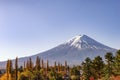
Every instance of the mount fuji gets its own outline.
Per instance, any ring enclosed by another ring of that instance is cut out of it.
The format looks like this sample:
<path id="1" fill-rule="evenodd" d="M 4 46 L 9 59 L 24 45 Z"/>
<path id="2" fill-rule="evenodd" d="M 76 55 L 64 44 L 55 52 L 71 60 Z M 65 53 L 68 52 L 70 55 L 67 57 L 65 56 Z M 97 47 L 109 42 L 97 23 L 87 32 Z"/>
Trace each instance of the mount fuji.
<path id="1" fill-rule="evenodd" d="M 35 56 L 39 56 L 46 60 L 49 59 L 47 60 L 53 61 L 57 61 L 63 63 L 65 62 L 63 61 L 68 61 L 68 63 L 72 65 L 75 64 L 73 65 L 79 64 L 83 61 L 84 61 L 86 57 L 89 57 L 93 59 L 94 57 L 99 55 L 100 56 L 104 58 L 104 55 L 108 52 L 110 52 L 115 53 L 116 51 L 116 49 L 111 48 L 98 42 L 91 38 L 86 35 L 78 35 L 62 44 L 54 48 L 40 54 L 35 55 Z"/>
<path id="2" fill-rule="evenodd" d="M 95 40 L 91 38 L 86 35 L 80 35 L 76 36 L 73 38 L 56 47 L 46 51 L 32 56 L 27 57 L 19 58 L 19 64 L 22 65 L 23 65 L 24 61 L 25 61 L 30 57 L 31 57 L 34 63 L 35 63 L 36 57 L 38 56 L 45 60 L 49 60 L 49 61 L 52 66 L 55 61 L 57 62 L 64 63 L 64 61 L 67 61 L 69 65 L 75 65 L 79 64 L 83 61 L 84 61 L 86 57 L 90 57 L 92 59 L 97 56 L 99 55 L 100 56 L 104 58 L 104 56 L 107 52 L 111 52 L 115 54 L 115 53 L 117 50 L 113 48 L 107 46 L 98 42 Z M 1 64 L 4 68 L 5 65 L 5 62 L 0 62 L 0 66 Z M 14 61 L 13 59 L 13 63 L 14 65 Z"/>

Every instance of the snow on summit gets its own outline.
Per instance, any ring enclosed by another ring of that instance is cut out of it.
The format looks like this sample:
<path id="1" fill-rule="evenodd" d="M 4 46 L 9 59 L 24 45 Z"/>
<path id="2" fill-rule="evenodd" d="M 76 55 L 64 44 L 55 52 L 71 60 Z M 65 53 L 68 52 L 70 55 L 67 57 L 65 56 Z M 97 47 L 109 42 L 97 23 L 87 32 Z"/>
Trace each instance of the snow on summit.
<path id="1" fill-rule="evenodd" d="M 71 46 L 73 46 L 79 49 L 91 48 L 94 49 L 111 49 L 111 48 L 100 43 L 91 38 L 86 35 L 78 35 L 73 38 L 67 41 L 65 44 L 67 44 Z"/>
<path id="2" fill-rule="evenodd" d="M 82 35 L 78 35 L 73 38 L 67 41 L 65 44 L 69 44 L 70 46 L 74 46 L 80 48 L 81 48 L 80 42 L 81 43 L 82 42 L 81 39 Z"/>

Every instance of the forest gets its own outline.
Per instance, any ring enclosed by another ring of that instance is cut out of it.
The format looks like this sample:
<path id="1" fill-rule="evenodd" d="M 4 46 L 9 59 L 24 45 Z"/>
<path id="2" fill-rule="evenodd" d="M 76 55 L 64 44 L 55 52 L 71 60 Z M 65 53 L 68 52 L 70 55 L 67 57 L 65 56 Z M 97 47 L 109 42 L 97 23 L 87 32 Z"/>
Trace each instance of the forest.
<path id="1" fill-rule="evenodd" d="M 41 58 L 37 56 L 36 58 L 36 62 L 34 65 L 31 58 L 29 58 L 25 63 L 24 61 L 24 65 L 19 67 L 19 59 L 17 56 L 15 60 L 15 65 L 12 64 L 12 60 L 8 59 L 10 60 L 7 61 L 5 73 L 1 73 L 1 70 L 0 73 L 0 80 L 115 80 L 116 77 L 120 76 L 120 50 L 118 50 L 114 56 L 113 53 L 109 52 L 105 54 L 104 58 L 105 60 L 100 56 L 99 55 L 97 56 L 93 59 L 91 59 L 88 57 L 79 65 L 69 66 L 66 60 L 64 63 L 65 64 L 58 63 L 56 62 L 55 61 L 53 66 L 50 66 L 49 61 L 48 59 L 46 62 Z"/>

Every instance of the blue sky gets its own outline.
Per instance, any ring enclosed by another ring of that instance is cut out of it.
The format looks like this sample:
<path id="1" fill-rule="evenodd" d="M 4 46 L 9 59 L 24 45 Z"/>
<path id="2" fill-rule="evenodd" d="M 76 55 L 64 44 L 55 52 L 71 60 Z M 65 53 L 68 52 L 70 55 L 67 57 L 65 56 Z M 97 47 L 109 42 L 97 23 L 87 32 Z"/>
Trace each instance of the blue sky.
<path id="1" fill-rule="evenodd" d="M 85 34 L 102 43 L 111 47 L 118 49 L 120 48 L 120 36 L 119 38 L 120 30 L 120 1 L 118 0 L 0 0 L 0 61 L 6 60 L 9 58 L 13 59 L 17 56 L 20 57 L 32 55 L 47 50 L 56 46 L 77 35 L 81 34 Z"/>

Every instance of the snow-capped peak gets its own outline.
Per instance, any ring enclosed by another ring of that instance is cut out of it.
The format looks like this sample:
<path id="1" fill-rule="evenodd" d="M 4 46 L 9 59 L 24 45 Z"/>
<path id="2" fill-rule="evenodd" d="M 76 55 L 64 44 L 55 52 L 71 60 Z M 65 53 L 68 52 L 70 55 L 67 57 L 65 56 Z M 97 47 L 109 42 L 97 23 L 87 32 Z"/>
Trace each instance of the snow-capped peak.
<path id="1" fill-rule="evenodd" d="M 71 44 L 73 45 L 79 42 L 81 42 L 80 38 L 83 36 L 79 35 L 77 36 L 71 40 L 69 41 L 73 42 Z"/>
<path id="2" fill-rule="evenodd" d="M 98 42 L 91 38 L 86 35 L 78 35 L 73 38 L 67 41 L 65 44 L 67 44 L 67 45 L 75 47 L 79 49 L 91 48 L 94 49 L 92 48 L 97 49 L 104 49 L 102 48 L 106 49 L 110 49 L 110 48 Z"/>
<path id="3" fill-rule="evenodd" d="M 78 48 L 82 48 L 82 44 L 81 46 L 82 42 L 82 38 L 86 35 L 78 35 L 73 38 L 67 41 L 65 44 L 67 44 L 71 46 L 77 47 Z"/>

